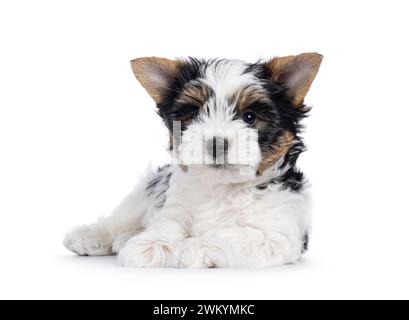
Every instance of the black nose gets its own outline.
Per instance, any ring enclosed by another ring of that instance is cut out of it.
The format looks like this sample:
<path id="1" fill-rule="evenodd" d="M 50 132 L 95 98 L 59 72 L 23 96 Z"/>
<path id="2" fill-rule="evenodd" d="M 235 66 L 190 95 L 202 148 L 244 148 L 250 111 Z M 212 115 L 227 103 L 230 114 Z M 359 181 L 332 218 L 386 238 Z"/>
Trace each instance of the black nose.
<path id="1" fill-rule="evenodd" d="M 226 156 L 228 152 L 228 139 L 226 138 L 218 137 L 214 137 L 206 141 L 206 150 L 208 154 L 212 156 L 214 162 L 215 161 L 216 163 L 216 159 L 219 163 L 220 161 L 224 161 L 226 160 Z M 220 163 L 224 165 L 224 162 Z"/>

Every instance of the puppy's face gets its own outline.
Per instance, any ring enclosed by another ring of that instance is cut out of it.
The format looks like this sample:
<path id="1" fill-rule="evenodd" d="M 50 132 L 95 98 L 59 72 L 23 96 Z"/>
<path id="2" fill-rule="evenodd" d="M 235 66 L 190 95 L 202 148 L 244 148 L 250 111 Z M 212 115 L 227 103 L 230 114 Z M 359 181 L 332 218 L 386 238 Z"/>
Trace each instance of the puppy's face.
<path id="1" fill-rule="evenodd" d="M 247 179 L 281 167 L 294 165 L 299 153 L 303 151 L 303 145 L 298 135 L 300 128 L 299 122 L 305 115 L 306 111 L 303 101 L 318 71 L 322 58 L 320 54 L 308 53 L 295 56 L 283 57 L 252 64 L 236 60 L 200 60 L 191 58 L 186 60 L 170 60 L 162 58 L 140 58 L 132 61 L 132 68 L 137 78 L 156 102 L 159 114 L 169 129 L 171 138 L 171 145 L 176 159 L 185 167 L 215 172 L 219 175 L 229 172 L 235 176 L 239 175 Z"/>

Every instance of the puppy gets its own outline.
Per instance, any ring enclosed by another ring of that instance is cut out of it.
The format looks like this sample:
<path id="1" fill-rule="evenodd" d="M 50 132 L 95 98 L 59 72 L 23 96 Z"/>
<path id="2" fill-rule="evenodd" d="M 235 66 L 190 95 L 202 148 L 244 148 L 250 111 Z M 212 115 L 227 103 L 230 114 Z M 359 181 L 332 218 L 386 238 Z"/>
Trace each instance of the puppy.
<path id="1" fill-rule="evenodd" d="M 117 254 L 120 265 L 132 267 L 187 267 L 191 268 L 232 267 L 269 267 L 296 262 L 307 248 L 310 228 L 310 203 L 303 174 L 296 166 L 297 159 L 305 148 L 300 135 L 300 121 L 306 116 L 308 109 L 304 104 L 304 99 L 320 67 L 322 56 L 316 53 L 306 53 L 295 56 L 279 57 L 255 63 L 248 63 L 237 60 L 202 60 L 193 58 L 176 60 L 152 57 L 133 60 L 131 66 L 136 77 L 156 103 L 158 113 L 169 130 L 172 163 L 146 175 L 110 216 L 90 225 L 76 228 L 65 237 L 64 244 L 68 249 L 80 255 L 96 256 Z"/>

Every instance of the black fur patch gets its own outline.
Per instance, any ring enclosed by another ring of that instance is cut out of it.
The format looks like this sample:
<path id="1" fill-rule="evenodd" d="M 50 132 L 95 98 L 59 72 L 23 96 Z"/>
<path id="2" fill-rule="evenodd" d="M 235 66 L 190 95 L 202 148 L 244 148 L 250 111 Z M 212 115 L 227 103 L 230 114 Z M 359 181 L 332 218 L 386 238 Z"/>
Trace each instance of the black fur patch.
<path id="1" fill-rule="evenodd" d="M 205 61 L 193 58 L 189 58 L 182 64 L 178 73 L 171 83 L 169 88 L 167 89 L 161 102 L 158 106 L 158 114 L 161 116 L 169 130 L 172 130 L 173 121 L 182 121 L 182 130 L 185 129 L 184 122 L 187 118 L 193 118 L 198 114 L 200 109 L 196 106 L 192 105 L 182 105 L 176 102 L 176 100 L 182 92 L 184 85 L 201 76 L 201 66 L 206 63 Z"/>
<path id="2" fill-rule="evenodd" d="M 303 238 L 302 241 L 303 242 L 302 253 L 303 253 L 307 251 L 308 251 L 309 247 L 309 237 L 308 233 L 306 233 Z"/>
<path id="3" fill-rule="evenodd" d="M 284 189 L 289 189 L 293 191 L 298 191 L 302 189 L 303 185 L 303 174 L 296 167 L 296 162 L 299 156 L 305 149 L 304 143 L 299 135 L 303 127 L 300 123 L 307 115 L 307 110 L 303 105 L 301 108 L 293 105 L 287 94 L 287 89 L 279 83 L 274 82 L 270 80 L 271 77 L 270 72 L 266 66 L 262 64 L 249 65 L 248 71 L 257 75 L 257 77 L 263 81 L 265 90 L 269 93 L 269 97 L 272 102 L 268 109 L 264 111 L 269 113 L 274 121 L 259 130 L 259 143 L 262 152 L 271 152 L 271 146 L 275 144 L 284 131 L 288 131 L 294 135 L 294 141 L 284 158 L 281 168 L 290 167 L 290 169 L 280 177 L 272 180 L 270 183 L 281 183 Z"/>
<path id="4" fill-rule="evenodd" d="M 145 189 L 146 192 L 149 197 L 154 197 L 155 207 L 159 208 L 163 207 L 163 206 L 166 201 L 166 191 L 168 190 L 169 186 L 170 179 L 172 175 L 169 171 L 170 166 L 168 165 L 158 169 L 157 175 L 149 182 Z"/>

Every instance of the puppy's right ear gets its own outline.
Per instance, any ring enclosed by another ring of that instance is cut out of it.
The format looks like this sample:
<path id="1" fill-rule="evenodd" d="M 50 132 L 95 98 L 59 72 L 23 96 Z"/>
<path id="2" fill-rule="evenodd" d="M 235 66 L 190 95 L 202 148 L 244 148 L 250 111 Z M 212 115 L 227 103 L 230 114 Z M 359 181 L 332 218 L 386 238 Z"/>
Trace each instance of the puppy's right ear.
<path id="1" fill-rule="evenodd" d="M 178 72 L 182 62 L 177 60 L 170 60 L 165 58 L 149 57 L 145 57 L 143 58 L 138 58 L 131 61 L 131 67 L 137 79 L 157 104 L 161 103 L 166 90 L 170 87 L 171 83 L 175 78 Z"/>

